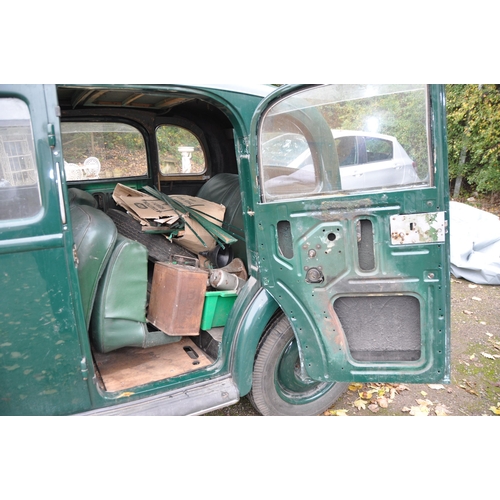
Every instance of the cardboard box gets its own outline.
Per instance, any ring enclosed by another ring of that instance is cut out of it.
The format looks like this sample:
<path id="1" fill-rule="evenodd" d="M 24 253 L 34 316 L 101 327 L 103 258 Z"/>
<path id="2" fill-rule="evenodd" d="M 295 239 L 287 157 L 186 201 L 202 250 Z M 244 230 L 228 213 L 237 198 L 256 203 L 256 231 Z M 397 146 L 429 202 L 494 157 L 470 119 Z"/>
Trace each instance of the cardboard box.
<path id="1" fill-rule="evenodd" d="M 126 210 L 144 225 L 150 225 L 155 219 L 168 218 L 179 214 L 165 202 L 154 197 L 133 189 L 118 183 L 113 193 L 113 198 L 117 204 Z M 184 221 L 184 228 L 173 240 L 178 244 L 196 254 L 200 252 L 213 250 L 216 245 L 215 239 L 201 225 L 186 214 L 180 214 Z M 225 212 L 225 206 L 196 197 L 185 195 L 171 195 L 170 197 L 188 207 L 192 207 L 209 216 L 207 220 L 221 227 L 222 223 L 216 221 L 223 221 Z M 196 236 L 193 231 L 194 230 L 207 246 L 204 246 Z"/>

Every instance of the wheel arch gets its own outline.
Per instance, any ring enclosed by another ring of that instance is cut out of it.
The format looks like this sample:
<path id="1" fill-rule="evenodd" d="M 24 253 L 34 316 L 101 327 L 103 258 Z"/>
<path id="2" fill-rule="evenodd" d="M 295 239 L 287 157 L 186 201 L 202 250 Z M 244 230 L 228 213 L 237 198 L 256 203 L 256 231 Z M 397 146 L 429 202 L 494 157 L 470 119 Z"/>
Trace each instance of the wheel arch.
<path id="1" fill-rule="evenodd" d="M 230 370 L 237 385 L 241 396 L 247 395 L 251 391 L 253 367 L 258 345 L 261 338 L 270 322 L 280 308 L 278 304 L 256 279 L 250 278 L 243 301 L 236 314 L 231 314 L 230 323 L 225 327 L 234 332 L 230 349 Z"/>

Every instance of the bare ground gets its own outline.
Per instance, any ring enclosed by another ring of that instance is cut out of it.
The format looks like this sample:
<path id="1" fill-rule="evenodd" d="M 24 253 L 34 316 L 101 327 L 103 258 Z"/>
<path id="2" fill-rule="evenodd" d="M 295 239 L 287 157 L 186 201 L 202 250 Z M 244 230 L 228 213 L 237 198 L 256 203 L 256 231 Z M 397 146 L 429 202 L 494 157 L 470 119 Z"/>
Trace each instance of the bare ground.
<path id="1" fill-rule="evenodd" d="M 496 286 L 476 285 L 465 280 L 452 278 L 451 292 L 451 383 L 446 385 L 408 384 L 353 384 L 350 388 L 325 415 L 370 416 L 495 416 L 496 412 L 500 413 L 500 315 L 497 309 L 500 303 L 500 287 Z M 238 404 L 212 413 L 209 415 L 228 416 L 246 416 L 257 415 L 247 398 L 243 398 Z"/>

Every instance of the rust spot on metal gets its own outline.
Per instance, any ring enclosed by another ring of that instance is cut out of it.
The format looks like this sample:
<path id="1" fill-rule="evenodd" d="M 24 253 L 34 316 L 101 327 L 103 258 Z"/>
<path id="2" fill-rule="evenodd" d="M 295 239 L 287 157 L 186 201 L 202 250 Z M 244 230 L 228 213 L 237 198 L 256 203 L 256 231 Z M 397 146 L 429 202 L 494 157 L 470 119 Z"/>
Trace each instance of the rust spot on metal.
<path id="1" fill-rule="evenodd" d="M 340 211 L 345 212 L 347 211 L 358 210 L 362 208 L 368 208 L 373 206 L 373 200 L 370 198 L 366 198 L 362 199 L 354 200 L 330 201 L 326 201 L 321 204 L 322 210 L 335 211 Z"/>
<path id="2" fill-rule="evenodd" d="M 315 295 L 325 311 L 325 316 L 323 319 L 323 323 L 325 327 L 322 332 L 326 338 L 330 343 L 339 346 L 344 352 L 347 348 L 347 343 L 344 331 L 341 323 L 333 307 L 333 304 L 328 294 L 319 293 Z"/>
<path id="3" fill-rule="evenodd" d="M 344 331 L 341 323 L 333 307 L 333 302 L 329 300 L 329 310 L 331 321 L 334 326 L 336 334 L 337 334 L 335 338 L 335 343 L 341 347 L 343 351 L 347 350 L 347 343 Z"/>

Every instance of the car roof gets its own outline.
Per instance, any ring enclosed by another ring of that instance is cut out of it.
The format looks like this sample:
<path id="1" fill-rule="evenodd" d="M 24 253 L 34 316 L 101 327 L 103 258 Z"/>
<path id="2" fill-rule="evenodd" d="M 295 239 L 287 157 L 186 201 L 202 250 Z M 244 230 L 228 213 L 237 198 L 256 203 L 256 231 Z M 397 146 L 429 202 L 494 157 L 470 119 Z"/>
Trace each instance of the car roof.
<path id="1" fill-rule="evenodd" d="M 355 130 L 346 130 L 332 129 L 332 133 L 335 139 L 336 138 L 348 136 L 356 136 L 371 137 L 384 139 L 392 141 L 397 141 L 397 139 L 393 136 L 372 132 Z"/>
<path id="2" fill-rule="evenodd" d="M 239 93 L 258 96 L 265 97 L 277 88 L 277 87 L 270 84 L 200 84 L 192 85 L 186 84 L 190 87 L 199 87 L 209 89 L 231 91 L 229 92 Z"/>
<path id="3" fill-rule="evenodd" d="M 71 110 L 81 108 L 109 107 L 147 110 L 158 113 L 162 113 L 169 109 L 190 101 L 196 101 L 203 92 L 222 95 L 227 92 L 235 93 L 234 98 L 240 101 L 250 98 L 259 101 L 275 90 L 276 86 L 257 84 L 195 84 L 130 85 L 132 84 L 114 85 L 108 84 L 96 85 L 58 84 L 57 89 L 59 102 L 62 109 Z"/>

